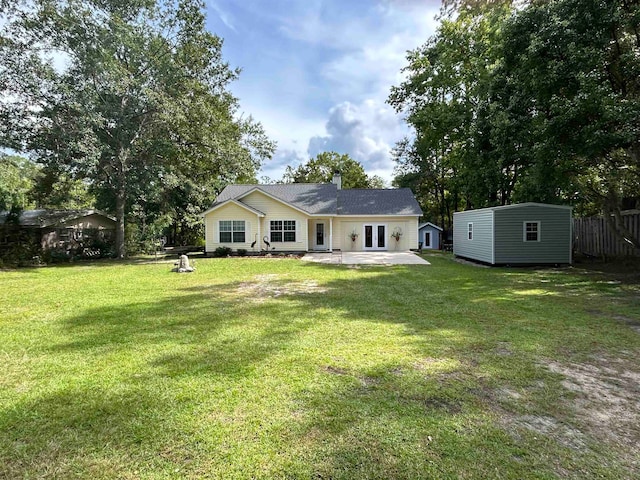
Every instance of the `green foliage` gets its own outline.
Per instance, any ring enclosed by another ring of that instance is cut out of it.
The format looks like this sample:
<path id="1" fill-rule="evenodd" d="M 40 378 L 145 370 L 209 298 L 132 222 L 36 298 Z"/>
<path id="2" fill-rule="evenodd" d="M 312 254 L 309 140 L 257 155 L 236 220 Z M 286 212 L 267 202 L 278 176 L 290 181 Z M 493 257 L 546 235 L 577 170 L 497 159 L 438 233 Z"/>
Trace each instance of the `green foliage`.
<path id="1" fill-rule="evenodd" d="M 214 258 L 215 257 L 227 257 L 231 255 L 232 251 L 232 249 L 228 247 L 220 246 L 221 247 L 217 247 L 213 253 Z"/>
<path id="2" fill-rule="evenodd" d="M 69 174 L 46 167 L 40 170 L 40 174 L 37 178 L 33 189 L 33 193 L 36 203 L 40 208 L 63 209 L 68 209 L 72 210 L 93 208 L 96 204 L 96 197 L 91 193 L 89 184 L 85 181 L 72 178 Z"/>
<path id="3" fill-rule="evenodd" d="M 247 255 L 247 250 L 245 249 L 238 249 L 237 252 L 238 256 L 242 256 L 243 257 Z"/>
<path id="4" fill-rule="evenodd" d="M 443 224 L 450 223 L 452 211 L 523 201 L 578 204 L 577 210 L 584 212 L 619 212 L 625 198 L 637 197 L 640 190 L 640 68 L 639 3 L 622 1 L 602 2 L 595 0 L 557 0 L 548 2 L 532 2 L 522 8 L 511 8 L 508 2 L 449 2 L 448 5 L 465 5 L 454 18 L 444 18 L 435 36 L 408 56 L 407 80 L 392 90 L 389 101 L 397 110 L 405 113 L 416 135 L 398 144 L 394 155 L 398 164 L 396 184 L 410 184 L 431 216 L 440 216 Z M 498 4 L 488 8 L 481 3 Z"/>
<path id="5" fill-rule="evenodd" d="M 367 176 L 361 163 L 355 160 L 346 154 L 339 154 L 335 152 L 324 152 L 311 159 L 305 164 L 300 165 L 294 169 L 290 166 L 287 167 L 283 178 L 283 182 L 288 183 L 328 183 L 332 181 L 335 172 L 340 172 L 341 176 L 342 188 L 346 189 L 355 188 L 384 188 L 384 180 L 377 176 Z"/>
<path id="6" fill-rule="evenodd" d="M 8 211 L 14 209 L 29 209 L 34 207 L 34 186 L 39 176 L 39 168 L 29 160 L 19 156 L 12 156 L 4 154 L 0 154 L 0 211 Z"/>
<path id="7" fill-rule="evenodd" d="M 485 132 L 481 125 L 483 106 L 487 103 L 491 76 L 500 56 L 496 47 L 501 36 L 500 25 L 509 12 L 505 7 L 488 12 L 485 16 L 477 17 L 468 12 L 461 12 L 454 20 L 444 19 L 435 35 L 423 46 L 408 54 L 408 79 L 399 86 L 392 89 L 388 102 L 398 111 L 406 114 L 408 123 L 414 128 L 415 138 L 402 140 L 395 148 L 394 154 L 397 164 L 397 185 L 411 186 L 421 201 L 430 218 L 439 218 L 439 224 L 450 226 L 453 212 L 468 206 L 483 206 L 508 201 L 510 192 L 505 186 L 509 185 L 510 165 L 502 165 L 486 160 Z"/>
<path id="8" fill-rule="evenodd" d="M 188 227 L 193 225 L 194 211 L 201 211 L 225 183 L 241 178 L 253 178 L 262 160 L 270 156 L 275 146 L 265 136 L 261 126 L 248 117 L 238 115 L 238 102 L 227 89 L 230 82 L 237 78 L 239 71 L 231 68 L 222 58 L 222 39 L 206 31 L 203 5 L 198 0 L 185 0 L 180 2 L 69 0 L 62 1 L 32 0 L 10 12 L 2 34 L 5 39 L 0 46 L 0 64 L 9 66 L 0 70 L 0 125 L 0 145 L 31 152 L 47 169 L 71 179 L 87 181 L 102 208 L 115 213 L 118 223 L 116 241 L 118 257 L 125 256 L 125 217 L 139 219 L 131 214 L 134 209 L 145 214 L 143 229 L 167 215 L 172 222 L 178 220 Z M 64 66 L 54 67 L 51 58 L 54 54 L 64 59 Z M 177 185 L 179 192 L 178 202 L 171 194 Z"/>
<path id="9" fill-rule="evenodd" d="M 15 267 L 22 267 L 34 265 L 34 257 L 42 255 L 42 250 L 37 238 L 30 232 L 21 228 L 9 218 L 4 224 L 0 225 L 0 240 L 3 244 L 0 244 L 0 260 L 3 265 Z"/>

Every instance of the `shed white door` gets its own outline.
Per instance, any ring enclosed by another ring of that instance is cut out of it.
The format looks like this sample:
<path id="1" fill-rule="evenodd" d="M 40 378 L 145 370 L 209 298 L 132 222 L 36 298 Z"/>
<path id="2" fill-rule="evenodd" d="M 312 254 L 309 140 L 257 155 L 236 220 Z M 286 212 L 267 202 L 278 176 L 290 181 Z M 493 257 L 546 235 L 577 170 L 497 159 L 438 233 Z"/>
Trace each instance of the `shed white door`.
<path id="1" fill-rule="evenodd" d="M 429 231 L 425 231 L 424 234 L 424 248 L 428 248 L 428 249 L 432 248 L 431 239 L 431 232 Z"/>

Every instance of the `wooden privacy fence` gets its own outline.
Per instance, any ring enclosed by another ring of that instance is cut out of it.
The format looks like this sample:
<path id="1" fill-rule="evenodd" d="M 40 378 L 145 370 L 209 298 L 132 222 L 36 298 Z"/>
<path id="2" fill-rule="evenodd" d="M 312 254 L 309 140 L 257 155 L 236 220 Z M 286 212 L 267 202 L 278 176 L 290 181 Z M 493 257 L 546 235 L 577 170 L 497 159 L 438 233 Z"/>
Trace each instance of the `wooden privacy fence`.
<path id="1" fill-rule="evenodd" d="M 573 248 L 576 253 L 597 256 L 628 256 L 639 255 L 638 250 L 633 248 L 629 243 L 623 240 L 615 234 L 607 222 L 603 217 L 589 217 L 587 218 L 574 218 L 573 225 Z M 640 212 L 624 213 L 622 217 L 625 226 L 636 239 L 640 238 Z"/>

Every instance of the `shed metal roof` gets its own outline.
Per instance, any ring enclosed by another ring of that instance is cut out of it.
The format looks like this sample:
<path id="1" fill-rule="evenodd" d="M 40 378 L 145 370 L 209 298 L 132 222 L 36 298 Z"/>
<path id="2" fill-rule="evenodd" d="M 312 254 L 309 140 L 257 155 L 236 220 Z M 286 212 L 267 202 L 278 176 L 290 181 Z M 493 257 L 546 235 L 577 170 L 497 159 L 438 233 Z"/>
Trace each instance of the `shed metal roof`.
<path id="1" fill-rule="evenodd" d="M 419 230 L 425 227 L 430 226 L 440 231 L 444 231 L 442 230 L 444 229 L 430 222 L 425 222 L 427 223 L 420 224 L 418 228 L 418 230 Z"/>
<path id="2" fill-rule="evenodd" d="M 526 202 L 522 203 L 497 206 L 476 209 L 466 210 L 462 212 L 454 212 L 454 215 L 465 212 L 492 211 L 517 208 L 529 206 L 535 206 L 552 208 L 565 209 L 573 210 L 573 206 L 561 205 L 549 204 L 533 202 Z"/>

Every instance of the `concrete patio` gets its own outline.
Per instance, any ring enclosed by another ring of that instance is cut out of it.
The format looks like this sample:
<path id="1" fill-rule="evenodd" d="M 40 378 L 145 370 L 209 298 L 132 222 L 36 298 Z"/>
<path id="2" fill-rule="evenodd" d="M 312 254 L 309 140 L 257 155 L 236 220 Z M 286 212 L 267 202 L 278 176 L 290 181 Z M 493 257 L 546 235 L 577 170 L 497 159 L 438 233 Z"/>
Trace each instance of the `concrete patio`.
<path id="1" fill-rule="evenodd" d="M 302 258 L 303 261 L 307 261 L 319 263 L 332 264 L 361 265 L 429 265 L 431 264 L 411 251 L 398 252 L 377 251 L 369 252 L 312 252 L 305 254 Z"/>

